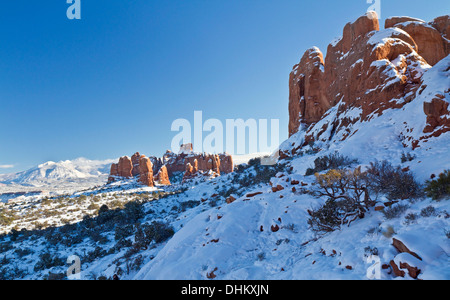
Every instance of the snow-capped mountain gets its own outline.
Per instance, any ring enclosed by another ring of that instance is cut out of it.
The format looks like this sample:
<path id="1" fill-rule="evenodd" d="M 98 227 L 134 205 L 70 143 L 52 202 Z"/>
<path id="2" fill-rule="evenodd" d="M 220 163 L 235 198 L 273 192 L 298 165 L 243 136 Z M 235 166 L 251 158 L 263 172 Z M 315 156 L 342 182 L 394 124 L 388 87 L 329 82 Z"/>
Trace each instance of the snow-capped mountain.
<path id="1" fill-rule="evenodd" d="M 3 175 L 0 176 L 0 183 L 7 185 L 19 185 L 37 187 L 54 187 L 79 184 L 83 186 L 92 185 L 103 184 L 107 178 L 110 166 L 113 160 L 105 160 L 101 161 L 97 160 L 91 160 L 84 158 L 80 158 L 73 160 L 68 160 L 57 162 L 49 161 L 32 168 L 28 170 L 16 173 Z"/>

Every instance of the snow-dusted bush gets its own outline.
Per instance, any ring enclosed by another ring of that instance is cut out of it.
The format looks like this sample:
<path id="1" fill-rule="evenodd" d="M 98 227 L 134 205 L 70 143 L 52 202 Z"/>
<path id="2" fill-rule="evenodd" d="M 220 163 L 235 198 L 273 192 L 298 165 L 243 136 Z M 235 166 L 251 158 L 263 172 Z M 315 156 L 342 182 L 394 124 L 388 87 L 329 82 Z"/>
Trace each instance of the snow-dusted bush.
<path id="1" fill-rule="evenodd" d="M 430 217 L 437 216 L 438 214 L 438 213 L 434 207 L 430 205 L 422 209 L 420 213 L 420 216 L 425 217 Z"/>
<path id="2" fill-rule="evenodd" d="M 410 207 L 406 204 L 401 204 L 399 203 L 386 208 L 382 211 L 386 219 L 394 219 L 399 217 Z"/>
<path id="3" fill-rule="evenodd" d="M 354 163 L 357 163 L 357 160 L 342 155 L 337 152 L 332 154 L 319 157 L 314 160 L 314 167 L 306 170 L 305 176 L 309 176 L 319 172 L 331 169 L 338 169 L 349 166 Z"/>
<path id="4" fill-rule="evenodd" d="M 421 185 L 416 180 L 412 172 L 406 170 L 402 170 L 399 166 L 395 167 L 387 161 L 378 161 L 371 164 L 367 171 L 368 180 L 371 182 L 369 186 L 372 191 L 376 194 L 384 194 L 388 199 L 393 200 L 402 199 L 400 200 L 409 199 L 415 199 L 423 195 Z"/>
<path id="5" fill-rule="evenodd" d="M 310 218 L 308 221 L 311 229 L 316 232 L 330 232 L 339 229 L 344 225 L 348 226 L 354 221 L 359 218 L 363 218 L 368 209 L 376 203 L 370 199 L 369 190 L 367 187 L 367 181 L 364 173 L 362 173 L 360 167 L 353 170 L 331 170 L 324 174 L 316 174 L 316 178 L 319 188 L 313 192 L 317 197 L 327 197 L 326 203 L 318 209 L 308 211 Z"/>

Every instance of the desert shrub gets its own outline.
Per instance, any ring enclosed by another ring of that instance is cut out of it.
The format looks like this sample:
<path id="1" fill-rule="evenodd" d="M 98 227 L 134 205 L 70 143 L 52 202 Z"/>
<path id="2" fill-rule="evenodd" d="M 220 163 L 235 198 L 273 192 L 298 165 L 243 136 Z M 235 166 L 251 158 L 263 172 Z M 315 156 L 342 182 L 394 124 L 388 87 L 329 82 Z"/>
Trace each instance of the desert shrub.
<path id="1" fill-rule="evenodd" d="M 416 181 L 412 172 L 401 169 L 399 166 L 395 167 L 386 161 L 378 162 L 372 163 L 371 164 L 367 171 L 367 177 L 371 182 L 370 187 L 376 194 L 380 193 L 385 194 L 388 199 L 393 200 L 402 199 L 400 200 L 409 199 L 414 199 L 422 196 L 422 190 L 420 184 Z"/>
<path id="2" fill-rule="evenodd" d="M 16 217 L 12 211 L 1 210 L 0 213 L 0 225 L 3 226 L 7 226 L 12 224 L 16 218 Z"/>
<path id="3" fill-rule="evenodd" d="M 419 217 L 419 215 L 415 213 L 411 213 L 405 216 L 405 222 L 403 222 L 407 225 L 413 224 L 416 223 Z"/>
<path id="4" fill-rule="evenodd" d="M 14 249 L 13 243 L 9 242 L 5 242 L 0 244 L 0 253 L 3 253 L 8 251 L 12 249 Z"/>
<path id="5" fill-rule="evenodd" d="M 308 212 L 310 216 L 308 223 L 311 229 L 316 232 L 330 232 L 339 229 L 344 225 L 348 226 L 354 221 L 359 218 L 363 218 L 366 211 L 376 203 L 370 199 L 369 191 L 367 185 L 365 174 L 361 172 L 360 167 L 353 170 L 331 170 L 324 174 L 316 174 L 316 180 L 319 187 L 313 192 L 317 197 L 327 197 L 325 204 L 317 209 L 309 210 Z"/>
<path id="6" fill-rule="evenodd" d="M 109 242 L 109 239 L 103 235 L 102 234 L 102 233 L 96 230 L 90 230 L 88 233 L 89 238 L 94 242 L 97 243 L 101 244 L 105 244 Z"/>
<path id="7" fill-rule="evenodd" d="M 374 247 L 373 248 L 370 246 L 368 246 L 364 248 L 365 256 L 368 256 L 373 255 L 377 256 L 379 255 L 379 251 L 378 248 Z"/>
<path id="8" fill-rule="evenodd" d="M 386 208 L 382 211 L 386 219 L 394 219 L 400 217 L 409 207 L 408 205 L 404 204 L 397 204 Z"/>
<path id="9" fill-rule="evenodd" d="M 134 201 L 132 201 L 127 203 L 126 202 L 123 212 L 125 214 L 126 222 L 129 223 L 134 223 L 144 216 L 144 211 L 141 203 Z"/>
<path id="10" fill-rule="evenodd" d="M 34 269 L 34 271 L 38 271 L 46 269 L 49 269 L 53 267 L 61 266 L 65 265 L 65 264 L 64 260 L 60 258 L 55 254 L 51 254 L 48 252 L 44 252 L 46 253 L 42 253 L 39 257 L 39 261 L 35 264 Z"/>
<path id="11" fill-rule="evenodd" d="M 304 176 L 309 176 L 319 172 L 331 169 L 339 169 L 350 165 L 358 161 L 342 155 L 337 152 L 335 153 L 316 158 L 314 162 L 314 168 L 308 168 Z"/>
<path id="12" fill-rule="evenodd" d="M 416 157 L 416 156 L 409 153 L 405 153 L 403 152 L 401 156 L 401 162 L 403 163 L 414 160 Z"/>
<path id="13" fill-rule="evenodd" d="M 34 253 L 34 251 L 28 248 L 18 248 L 13 252 L 18 256 L 16 257 L 22 258 L 29 255 Z"/>
<path id="14" fill-rule="evenodd" d="M 255 176 L 249 176 L 249 178 L 252 182 L 252 184 L 258 184 L 260 183 L 265 184 L 269 184 L 270 181 L 272 177 L 273 177 L 278 173 L 283 171 L 284 169 L 284 165 L 279 163 L 278 164 L 272 165 L 263 165 L 255 166 L 254 171 L 255 169 L 256 173 Z"/>
<path id="15" fill-rule="evenodd" d="M 87 253 L 88 254 L 84 256 L 82 260 L 84 262 L 92 262 L 99 258 L 101 258 L 107 255 L 108 254 L 107 251 L 98 246 L 94 249 L 94 250 Z"/>
<path id="16" fill-rule="evenodd" d="M 444 172 L 439 175 L 437 179 L 435 179 L 426 182 L 425 191 L 428 197 L 430 197 L 434 200 L 441 200 L 442 198 L 450 196 L 450 170 L 445 170 Z"/>
<path id="17" fill-rule="evenodd" d="M 142 225 L 144 234 L 145 234 L 145 239 L 150 242 L 153 241 L 156 243 L 160 243 L 165 241 L 174 235 L 174 230 L 169 224 L 161 222 L 155 221 L 154 221 L 150 224 L 146 224 Z"/>
<path id="18" fill-rule="evenodd" d="M 257 254 L 257 257 L 258 261 L 262 261 L 266 259 L 266 254 L 263 252 L 261 252 Z"/>
<path id="19" fill-rule="evenodd" d="M 424 217 L 428 217 L 437 216 L 438 212 L 437 211 L 434 207 L 430 205 L 422 209 L 420 213 L 420 216 Z"/>
<path id="20" fill-rule="evenodd" d="M 200 201 L 192 200 L 188 200 L 190 201 L 181 202 L 180 205 L 180 211 L 183 212 L 187 210 L 188 209 L 193 208 L 199 205 L 200 203 Z"/>
<path id="21" fill-rule="evenodd" d="M 128 237 L 132 235 L 134 230 L 133 229 L 133 225 L 127 225 L 123 226 L 116 226 L 115 231 L 115 240 L 117 241 Z"/>
<path id="22" fill-rule="evenodd" d="M 99 206 L 97 204 L 93 203 L 92 203 L 86 208 L 89 210 L 95 210 L 99 209 Z"/>

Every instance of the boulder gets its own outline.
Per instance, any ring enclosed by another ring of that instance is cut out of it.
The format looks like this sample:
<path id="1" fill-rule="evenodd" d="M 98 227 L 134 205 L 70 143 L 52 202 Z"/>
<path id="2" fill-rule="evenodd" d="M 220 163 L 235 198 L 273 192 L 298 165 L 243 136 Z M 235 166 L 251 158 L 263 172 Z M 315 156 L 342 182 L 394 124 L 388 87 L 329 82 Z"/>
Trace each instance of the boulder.
<path id="1" fill-rule="evenodd" d="M 395 249 L 396 248 L 398 252 L 403 253 L 407 253 L 415 257 L 420 260 L 422 260 L 422 258 L 417 254 L 408 249 L 408 247 L 401 241 L 399 239 L 393 238 L 392 243 Z"/>

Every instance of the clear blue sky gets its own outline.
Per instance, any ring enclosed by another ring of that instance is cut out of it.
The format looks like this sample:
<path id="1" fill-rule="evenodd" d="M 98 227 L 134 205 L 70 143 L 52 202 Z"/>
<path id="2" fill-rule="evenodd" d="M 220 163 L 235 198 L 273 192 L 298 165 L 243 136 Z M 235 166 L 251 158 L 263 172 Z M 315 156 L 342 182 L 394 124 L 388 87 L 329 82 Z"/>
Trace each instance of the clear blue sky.
<path id="1" fill-rule="evenodd" d="M 65 13 L 69 5 L 65 0 L 26 0 L 22 1 L 0 1 L 0 166 L 13 164 L 13 168 L 0 168 L 0 173 L 19 171 L 49 160 L 56 161 L 81 157 L 92 159 L 114 158 L 139 151 L 147 155 L 161 155 L 168 149 L 175 134 L 170 129 L 173 120 L 180 118 L 193 119 L 194 110 L 202 110 L 205 118 L 280 119 L 280 140 L 287 139 L 288 109 L 288 74 L 307 48 L 317 45 L 324 53 L 331 39 L 341 35 L 344 25 L 365 13 L 370 4 L 363 0 L 341 1 L 259 0 L 132 0 L 81 0 L 81 20 L 68 20 Z M 382 17 L 404 15 L 421 18 L 427 21 L 450 12 L 449 0 L 409 0 L 395 1 L 381 0 Z"/>

